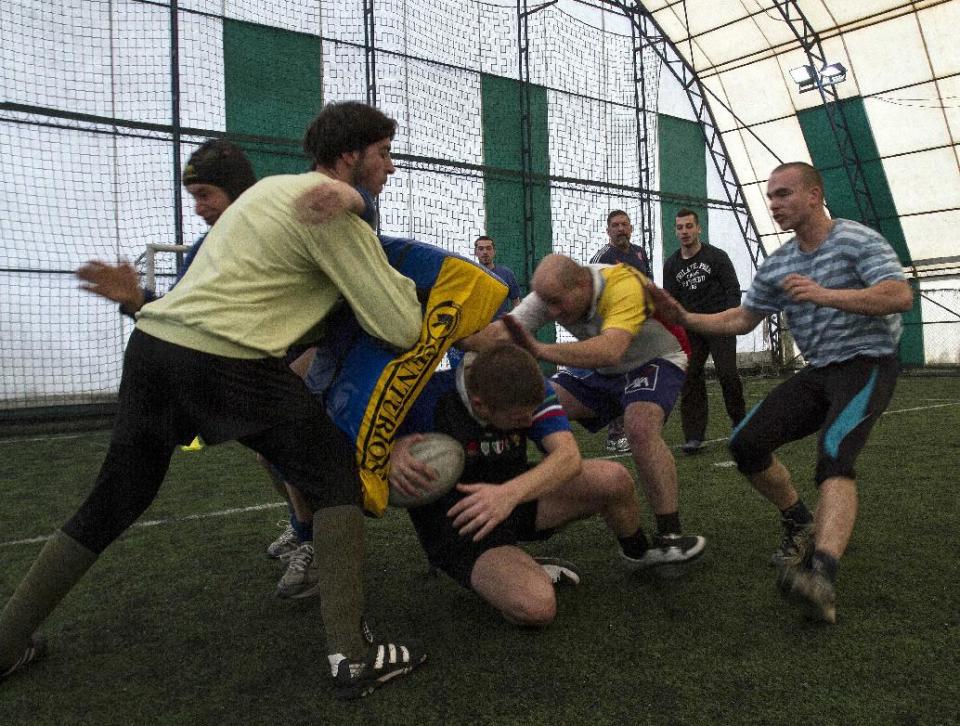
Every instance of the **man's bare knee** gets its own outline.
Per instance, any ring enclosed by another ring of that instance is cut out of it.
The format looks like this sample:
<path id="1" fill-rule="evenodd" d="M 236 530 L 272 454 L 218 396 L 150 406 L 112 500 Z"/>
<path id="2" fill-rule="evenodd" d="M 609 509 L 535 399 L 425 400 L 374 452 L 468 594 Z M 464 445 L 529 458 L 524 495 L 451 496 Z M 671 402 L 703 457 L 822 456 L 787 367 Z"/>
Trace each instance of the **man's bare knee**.
<path id="1" fill-rule="evenodd" d="M 547 589 L 536 592 L 528 592 L 518 595 L 516 601 L 512 603 L 509 608 L 501 611 L 506 619 L 515 624 L 527 627 L 545 627 L 549 625 L 555 620 L 557 612 L 556 596 L 552 584 Z"/>
<path id="2" fill-rule="evenodd" d="M 527 627 L 544 627 L 552 623 L 556 616 L 556 598 L 552 582 L 547 574 L 523 551 L 510 545 L 486 551 L 475 563 L 470 580 L 471 587 L 479 596 L 502 613 L 509 622 Z"/>

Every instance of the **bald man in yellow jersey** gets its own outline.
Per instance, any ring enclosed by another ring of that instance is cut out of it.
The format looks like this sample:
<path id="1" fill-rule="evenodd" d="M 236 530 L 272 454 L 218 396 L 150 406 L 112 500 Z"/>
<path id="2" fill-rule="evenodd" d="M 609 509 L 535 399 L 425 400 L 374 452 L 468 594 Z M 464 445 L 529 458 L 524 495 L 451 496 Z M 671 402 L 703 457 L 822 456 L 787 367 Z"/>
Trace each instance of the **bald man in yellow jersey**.
<path id="1" fill-rule="evenodd" d="M 657 320 L 645 288 L 643 274 L 627 265 L 579 264 L 568 257 L 552 253 L 543 259 L 532 277 L 532 292 L 504 319 L 492 324 L 467 344 L 482 348 L 494 340 L 510 337 L 521 343 L 538 359 L 564 366 L 552 379 L 559 400 L 571 420 L 577 420 L 589 430 L 597 432 L 622 413 L 625 417 L 625 430 L 636 467 L 657 523 L 652 541 L 633 535 L 631 544 L 621 541 L 623 561 L 633 570 L 688 562 L 703 553 L 706 542 L 702 536 L 683 535 L 679 515 L 678 484 L 675 460 L 662 435 L 663 426 L 676 401 L 685 378 L 688 347 L 682 329 Z M 531 335 L 542 326 L 556 322 L 577 339 L 573 342 L 542 343 Z"/>

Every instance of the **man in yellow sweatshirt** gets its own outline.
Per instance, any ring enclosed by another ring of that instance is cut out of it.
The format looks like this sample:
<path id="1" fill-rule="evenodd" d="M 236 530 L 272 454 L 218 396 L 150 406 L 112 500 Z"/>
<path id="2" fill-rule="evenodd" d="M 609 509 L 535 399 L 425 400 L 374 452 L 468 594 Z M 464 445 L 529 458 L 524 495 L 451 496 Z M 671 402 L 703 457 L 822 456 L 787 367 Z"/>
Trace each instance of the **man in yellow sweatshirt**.
<path id="1" fill-rule="evenodd" d="M 315 507 L 314 536 L 319 563 L 321 613 L 336 695 L 345 699 L 365 695 L 385 681 L 408 672 L 425 660 L 425 651 L 411 643 L 370 643 L 363 624 L 363 513 L 353 444 L 332 424 L 322 407 L 281 359 L 292 345 L 319 340 L 326 316 L 345 301 L 365 331 L 397 349 L 408 349 L 419 339 L 422 319 L 414 282 L 392 269 L 376 236 L 360 218 L 347 212 L 323 223 L 304 211 L 301 199 L 334 179 L 359 175 L 382 185 L 393 169 L 389 150 L 397 122 L 359 102 L 327 105 L 306 131 L 304 148 L 313 161 L 313 172 L 266 178 L 242 194 L 220 217 L 185 276 L 169 294 L 144 306 L 127 347 L 112 439 L 95 487 L 78 511 L 52 536 L 0 614 L 0 681 L 44 654 L 45 642 L 34 631 L 104 550 L 147 509 L 162 483 L 175 445 L 187 443 L 198 433 L 210 445 L 236 439 L 280 467 Z"/>

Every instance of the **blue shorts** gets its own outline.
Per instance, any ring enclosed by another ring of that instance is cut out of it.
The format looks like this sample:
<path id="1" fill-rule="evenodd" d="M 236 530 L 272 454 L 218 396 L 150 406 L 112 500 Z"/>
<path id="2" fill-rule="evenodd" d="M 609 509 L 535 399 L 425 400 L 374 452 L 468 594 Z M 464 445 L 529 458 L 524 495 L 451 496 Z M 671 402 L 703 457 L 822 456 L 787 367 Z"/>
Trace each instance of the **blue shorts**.
<path id="1" fill-rule="evenodd" d="M 686 376 L 685 372 L 674 364 L 661 358 L 657 358 L 626 373 L 606 375 L 587 369 L 570 368 L 559 371 L 551 379 L 553 383 L 567 391 L 580 403 L 595 413 L 593 417 L 578 422 L 590 431 L 596 432 L 621 415 L 631 403 L 640 402 L 655 403 L 663 409 L 666 419 L 675 405 Z"/>

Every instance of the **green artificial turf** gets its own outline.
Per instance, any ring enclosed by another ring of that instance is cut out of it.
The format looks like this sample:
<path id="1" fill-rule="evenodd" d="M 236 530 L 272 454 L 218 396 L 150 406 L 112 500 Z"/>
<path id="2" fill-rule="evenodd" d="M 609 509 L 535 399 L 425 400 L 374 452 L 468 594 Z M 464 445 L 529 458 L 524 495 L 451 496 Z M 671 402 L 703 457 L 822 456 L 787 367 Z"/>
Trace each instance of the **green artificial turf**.
<path id="1" fill-rule="evenodd" d="M 0 684 L 0 725 L 65 724 L 721 724 L 955 724 L 960 710 L 960 549 L 960 378 L 902 377 L 892 404 L 859 460 L 860 512 L 854 537 L 840 570 L 837 626 L 812 623 L 778 595 L 767 559 L 780 538 L 777 514 L 732 467 L 722 442 L 711 443 L 698 456 L 677 455 L 684 529 L 708 537 L 707 554 L 673 579 L 625 573 L 617 564 L 612 540 L 598 520 L 576 523 L 533 551 L 575 560 L 584 575 L 580 587 L 559 592 L 559 618 L 545 631 L 517 629 L 445 577 L 430 577 L 406 515 L 398 509 L 368 523 L 367 610 L 378 637 L 422 639 L 430 658 L 424 668 L 357 703 L 336 702 L 329 681 L 317 601 L 279 601 L 272 592 L 283 568 L 263 555 L 285 513 L 251 453 L 234 444 L 176 455 L 162 493 L 142 519 L 161 523 L 135 527 L 109 549 L 42 627 L 50 642 L 49 658 Z M 18 542 L 48 534 L 71 514 L 93 484 L 109 434 L 0 439 L 0 602 L 7 599 L 42 545 Z M 812 481 L 815 441 L 786 445 L 780 453 L 809 504 L 816 503 Z M 715 383 L 710 385 L 710 438 L 725 437 L 729 430 Z M 602 455 L 603 437 L 576 429 L 586 455 Z M 751 405 L 775 382 L 757 378 L 746 383 Z M 677 415 L 665 431 L 668 444 L 681 443 Z"/>

